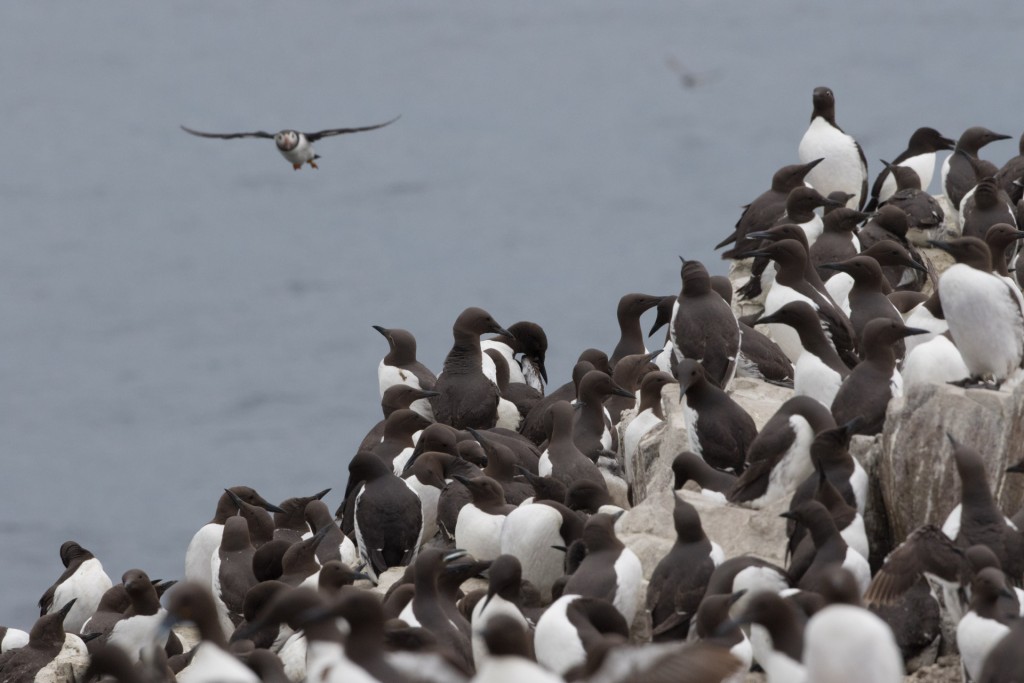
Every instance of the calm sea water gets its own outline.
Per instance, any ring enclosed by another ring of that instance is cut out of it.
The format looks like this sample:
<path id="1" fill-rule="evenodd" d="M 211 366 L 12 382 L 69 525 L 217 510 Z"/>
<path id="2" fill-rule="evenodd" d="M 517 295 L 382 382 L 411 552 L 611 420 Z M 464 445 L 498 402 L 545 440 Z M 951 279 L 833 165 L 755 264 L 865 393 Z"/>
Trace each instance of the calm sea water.
<path id="1" fill-rule="evenodd" d="M 274 501 L 334 485 L 328 504 L 338 504 L 352 450 L 379 415 L 376 367 L 387 346 L 370 325 L 405 327 L 418 336 L 421 360 L 439 370 L 457 313 L 471 304 L 486 307 L 501 324 L 534 319 L 549 332 L 551 381 L 562 383 L 581 348 L 614 346 L 616 299 L 628 291 L 677 292 L 679 253 L 725 270 L 711 249 L 779 166 L 792 162 L 810 113 L 810 90 L 824 83 L 837 92 L 839 123 L 861 140 L 873 170 L 897 154 L 917 125 L 931 125 L 954 137 L 971 124 L 1018 136 L 1024 124 L 1017 50 L 1024 6 L 1013 0 L 976 5 L 875 1 L 840 8 L 793 0 L 774 3 L 579 0 L 570 2 L 217 2 L 177 2 L 7 2 L 0 10 L 0 105 L 4 155 L 0 170 L 0 449 L 0 624 L 30 627 L 36 599 L 60 573 L 59 544 L 72 538 L 97 553 L 114 579 L 133 566 L 165 579 L 180 577 L 188 539 L 211 515 L 221 488 L 246 482 Z M 266 140 L 214 141 L 189 137 L 178 125 L 218 131 L 367 125 L 400 115 L 386 130 L 320 142 L 321 170 L 294 172 Z M 1017 152 L 1008 141 L 986 151 L 998 163 Z"/>

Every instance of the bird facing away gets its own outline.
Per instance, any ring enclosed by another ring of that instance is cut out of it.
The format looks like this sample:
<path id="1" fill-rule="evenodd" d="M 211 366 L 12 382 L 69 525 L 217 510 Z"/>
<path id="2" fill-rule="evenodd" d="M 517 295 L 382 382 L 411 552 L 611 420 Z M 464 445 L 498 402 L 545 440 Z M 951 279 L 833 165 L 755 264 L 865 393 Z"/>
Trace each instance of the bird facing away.
<path id="1" fill-rule="evenodd" d="M 389 125 L 400 117 L 396 117 L 392 120 L 379 124 L 361 127 L 327 129 L 315 132 L 304 133 L 293 129 L 286 129 L 273 134 L 264 131 L 229 133 L 207 133 L 181 126 L 184 131 L 193 135 L 206 138 L 226 139 L 247 138 L 265 138 L 274 140 L 278 150 L 292 165 L 294 170 L 298 170 L 307 162 L 314 170 L 319 167 L 314 161 L 321 157 L 313 150 L 312 143 L 326 137 L 375 130 Z"/>

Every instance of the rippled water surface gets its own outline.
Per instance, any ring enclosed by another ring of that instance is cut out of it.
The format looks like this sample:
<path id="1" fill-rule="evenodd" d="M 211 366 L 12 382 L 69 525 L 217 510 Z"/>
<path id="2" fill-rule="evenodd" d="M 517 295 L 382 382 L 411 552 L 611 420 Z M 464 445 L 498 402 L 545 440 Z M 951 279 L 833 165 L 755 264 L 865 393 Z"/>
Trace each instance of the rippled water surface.
<path id="1" fill-rule="evenodd" d="M 564 382 L 580 349 L 615 345 L 615 302 L 626 291 L 677 292 L 679 253 L 725 271 L 710 247 L 729 232 L 741 206 L 765 189 L 775 168 L 794 161 L 815 85 L 829 84 L 837 93 L 839 123 L 862 142 L 874 173 L 880 157 L 895 157 L 915 127 L 929 124 L 952 136 L 976 124 L 1017 136 L 1024 127 L 1018 43 L 1024 4 L 870 1 L 842 8 L 792 0 L 773 3 L 578 0 L 573 2 L 203 2 L 174 3 L 10 2 L 0 9 L 0 67 L 3 161 L 0 165 L 0 449 L 0 624 L 29 627 L 38 595 L 60 574 L 59 544 L 73 538 L 96 553 L 115 579 L 132 566 L 164 579 L 180 577 L 185 547 L 225 486 L 249 483 L 274 500 L 335 486 L 327 503 L 338 504 L 352 450 L 379 416 L 376 367 L 387 346 L 370 325 L 405 327 L 418 337 L 421 360 L 439 371 L 455 316 L 467 305 L 485 306 L 503 325 L 527 318 L 545 326 L 551 343 L 548 366 L 554 384 Z M 320 142 L 321 170 L 294 172 L 266 140 L 214 141 L 187 136 L 177 126 L 219 131 L 364 125 L 403 115 L 388 129 Z M 999 163 L 1015 153 L 1013 143 L 997 143 L 987 153 Z"/>

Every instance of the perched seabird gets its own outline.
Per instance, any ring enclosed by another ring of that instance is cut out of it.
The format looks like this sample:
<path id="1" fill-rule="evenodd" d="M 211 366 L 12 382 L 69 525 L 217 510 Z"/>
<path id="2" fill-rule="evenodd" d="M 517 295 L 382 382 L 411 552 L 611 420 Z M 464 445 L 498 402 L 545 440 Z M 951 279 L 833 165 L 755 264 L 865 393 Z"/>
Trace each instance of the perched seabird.
<path id="1" fill-rule="evenodd" d="M 977 126 L 966 129 L 955 145 L 953 154 L 949 155 L 943 162 L 941 178 L 943 188 L 947 197 L 956 209 L 960 210 L 961 201 L 969 190 L 975 186 L 980 179 L 974 164 L 970 163 L 972 159 L 977 160 L 980 149 L 990 143 L 999 140 L 1009 139 L 1011 136 L 996 133 L 983 127 Z"/>
<path id="2" fill-rule="evenodd" d="M 1002 597 L 1011 595 L 1002 572 L 992 566 L 979 572 L 971 581 L 971 600 L 969 610 L 959 622 L 956 631 L 956 643 L 961 656 L 961 663 L 966 674 L 965 680 L 976 681 L 979 677 L 987 655 L 1010 630 L 1009 626 L 1010 620 L 997 609 L 997 601 Z"/>
<path id="3" fill-rule="evenodd" d="M 675 456 L 671 466 L 673 477 L 673 490 L 677 492 L 691 481 L 700 487 L 702 496 L 717 504 L 723 504 L 727 501 L 726 496 L 738 479 L 737 475 L 717 469 L 708 464 L 702 457 L 689 451 L 683 451 Z"/>
<path id="4" fill-rule="evenodd" d="M 582 536 L 583 520 L 559 501 L 543 500 L 519 506 L 507 515 L 500 537 L 501 553 L 515 556 L 520 561 L 523 579 L 534 585 L 545 600 L 550 599 L 552 585 L 563 575 L 564 554 L 557 547 L 565 548 Z"/>
<path id="5" fill-rule="evenodd" d="M 503 614 L 495 614 L 478 627 L 474 622 L 474 647 L 479 639 L 481 646 L 487 653 L 485 657 L 475 657 L 477 672 L 471 683 L 519 683 L 525 681 L 533 683 L 563 683 L 564 679 L 539 665 L 532 658 L 532 648 L 530 642 L 530 632 L 527 626 L 514 616 Z"/>
<path id="6" fill-rule="evenodd" d="M 527 321 L 519 321 L 507 327 L 512 337 L 501 335 L 481 342 L 481 348 L 485 351 L 493 348 L 505 357 L 509 367 L 509 383 L 514 384 L 521 383 L 527 385 L 542 395 L 544 391 L 544 385 L 547 381 L 547 373 L 544 362 L 548 346 L 547 336 L 539 324 Z"/>
<path id="7" fill-rule="evenodd" d="M 256 674 L 228 652 L 226 638 L 219 625 L 212 596 L 207 588 L 199 584 L 186 582 L 181 584 L 168 596 L 167 613 L 164 624 L 164 629 L 183 621 L 193 622 L 199 630 L 201 641 L 196 647 L 190 663 L 186 668 L 176 674 L 178 683 L 261 683 Z"/>
<path id="8" fill-rule="evenodd" d="M 542 476 L 549 476 L 561 482 L 567 487 L 574 482 L 582 479 L 606 486 L 604 477 L 595 462 L 580 450 L 573 438 L 573 422 L 577 410 L 563 400 L 551 406 L 549 411 L 550 427 L 548 446 L 542 455 L 538 464 L 538 473 Z"/>
<path id="9" fill-rule="evenodd" d="M 483 358 L 491 359 L 494 369 L 494 383 L 497 387 L 499 396 L 496 412 L 496 421 L 494 427 L 514 431 L 518 429 L 524 416 L 535 403 L 539 400 L 540 396 L 536 391 L 521 382 L 514 386 L 520 387 L 533 394 L 529 405 L 524 405 L 522 411 L 518 404 L 506 398 L 512 395 L 509 380 L 509 364 L 505 357 L 494 348 L 483 351 Z"/>
<path id="10" fill-rule="evenodd" d="M 1024 195 L 1024 184 L 1020 183 L 1024 175 L 1024 133 L 1019 140 L 1018 154 L 1007 161 L 999 170 L 995 178 L 1000 187 L 1010 198 L 1014 204 L 1020 201 Z"/>
<path id="11" fill-rule="evenodd" d="M 611 418 L 604 406 L 604 402 L 608 397 L 616 395 L 634 399 L 636 394 L 618 385 L 605 373 L 594 370 L 584 375 L 579 383 L 572 433 L 573 439 L 579 449 L 587 456 L 596 460 L 604 451 L 615 452 L 618 446 L 617 430 L 613 429 Z"/>
<path id="12" fill-rule="evenodd" d="M 486 594 L 474 607 L 471 618 L 473 655 L 474 663 L 478 671 L 490 655 L 483 633 L 493 619 L 512 619 L 525 631 L 528 627 L 527 620 L 521 610 L 521 594 L 522 572 L 521 564 L 515 556 L 504 554 L 495 558 L 488 570 L 488 586 Z"/>
<path id="13" fill-rule="evenodd" d="M 468 635 L 463 633 L 451 620 L 441 603 L 438 590 L 438 578 L 446 565 L 466 555 L 464 549 L 447 553 L 435 548 L 424 548 L 415 560 L 414 571 L 415 593 L 411 601 L 399 617 L 408 624 L 425 628 L 437 637 L 438 641 L 450 650 L 460 664 L 471 670 L 472 664 L 472 648 Z"/>
<path id="14" fill-rule="evenodd" d="M 857 337 L 857 343 L 863 356 L 865 354 L 864 335 L 865 328 L 870 321 L 880 318 L 903 322 L 903 318 L 886 296 L 883 288 L 884 278 L 881 267 L 875 258 L 864 255 L 858 255 L 838 263 L 826 263 L 821 267 L 849 275 L 854 281 L 848 297 L 850 310 L 849 317 Z M 899 360 L 905 355 L 905 347 L 900 340 L 893 345 Z"/>
<path id="15" fill-rule="evenodd" d="M 835 115 L 835 98 L 833 92 L 827 87 L 814 88 L 812 100 L 813 106 L 811 122 L 798 147 L 798 156 L 803 163 L 823 157 L 823 162 L 810 171 L 807 176 L 808 183 L 824 195 L 837 190 L 855 195 L 846 205 L 852 208 L 862 209 L 867 197 L 867 162 L 862 149 L 853 137 L 847 134 L 837 125 Z"/>
<path id="16" fill-rule="evenodd" d="M 404 384 L 399 384 L 391 387 L 386 390 L 381 400 L 381 407 L 385 418 L 378 422 L 367 434 L 360 443 L 358 450 L 370 450 L 383 439 L 385 423 L 388 417 L 394 412 L 401 409 L 409 409 L 414 403 L 418 406 L 425 404 L 429 410 L 428 398 L 438 395 L 437 392 L 420 390 Z"/>
<path id="17" fill-rule="evenodd" d="M 73 601 L 73 605 L 65 613 L 64 628 L 68 633 L 79 633 L 83 625 L 95 611 L 103 595 L 112 585 L 112 581 L 104 570 L 100 561 L 88 550 L 73 541 L 67 541 L 61 545 L 59 553 L 65 570 L 61 575 L 44 593 L 39 600 L 40 617 L 59 611 Z"/>
<path id="18" fill-rule="evenodd" d="M 630 626 L 618 609 L 604 599 L 583 596 L 567 592 L 552 603 L 537 622 L 533 640 L 537 661 L 549 671 L 562 675 L 585 661 L 588 653 L 598 646 L 604 634 L 614 633 L 628 639 Z"/>
<path id="19" fill-rule="evenodd" d="M 807 396 L 816 400 L 829 408 L 839 388 L 850 371 L 827 338 L 821 327 L 819 317 L 810 302 L 795 300 L 780 307 L 770 314 L 761 316 L 755 324 L 761 324 L 790 327 L 798 335 L 800 352 L 794 363 L 794 391 L 797 396 Z"/>
<path id="20" fill-rule="evenodd" d="M 124 573 L 122 581 L 131 604 L 124 614 L 122 619 L 115 623 L 107 635 L 105 643 L 121 648 L 132 662 L 138 662 L 141 656 L 147 655 L 146 648 L 154 646 L 160 648 L 164 647 L 170 634 L 160 633 L 160 626 L 166 615 L 166 611 L 162 608 L 156 588 L 143 570 L 133 569 Z"/>
<path id="21" fill-rule="evenodd" d="M 735 242 L 735 247 L 721 254 L 723 259 L 737 258 L 746 248 L 744 241 L 749 233 L 766 230 L 776 223 L 785 214 L 786 200 L 792 190 L 803 185 L 807 174 L 816 166 L 823 161 L 823 157 L 802 164 L 788 165 L 781 168 L 773 175 L 771 187 L 746 206 L 731 235 L 714 247 L 718 249 Z"/>
<path id="22" fill-rule="evenodd" d="M 443 369 L 433 389 L 440 394 L 431 398 L 430 402 L 436 420 L 459 429 L 470 427 L 485 429 L 494 426 L 497 420 L 498 388 L 483 372 L 483 355 L 480 344 L 480 335 L 491 332 L 508 336 L 513 335 L 496 323 L 489 313 L 479 308 L 472 307 L 464 310 L 458 317 L 453 326 L 454 343 L 445 360 Z"/>
<path id="23" fill-rule="evenodd" d="M 644 436 L 664 421 L 665 417 L 662 406 L 662 391 L 665 386 L 678 383 L 671 375 L 662 371 L 657 371 L 646 374 L 640 384 L 640 399 L 636 415 L 628 424 L 623 434 L 622 447 L 627 483 L 631 483 L 632 477 L 632 460 Z"/>
<path id="24" fill-rule="evenodd" d="M 829 604 L 817 612 L 808 620 L 804 632 L 805 647 L 803 657 L 808 681 L 826 681 L 830 683 L 858 683 L 863 680 L 878 683 L 902 683 L 905 674 L 902 656 L 890 627 L 878 617 L 860 605 L 861 589 L 855 576 L 847 570 L 834 568 L 825 573 L 819 590 Z"/>
<path id="25" fill-rule="evenodd" d="M 997 505 L 990 487 L 984 459 L 974 448 L 955 439 L 951 434 L 947 433 L 952 449 L 952 453 L 961 484 L 960 505 L 951 512 L 943 526 L 943 532 L 963 549 L 978 544 L 987 546 L 996 556 L 1002 568 L 1015 583 L 1019 583 L 1024 575 L 1024 537 L 1011 521 L 1004 516 Z"/>
<path id="26" fill-rule="evenodd" d="M 382 438 L 380 442 L 367 449 L 396 471 L 402 471 L 413 451 L 416 444 L 414 436 L 431 425 L 430 421 L 417 412 L 411 409 L 400 409 L 391 413 L 385 420 Z"/>
<path id="27" fill-rule="evenodd" d="M 323 500 L 316 499 L 307 503 L 304 512 L 304 517 L 309 528 L 308 532 L 303 535 L 303 541 L 324 530 L 324 538 L 316 550 L 316 556 L 321 565 L 334 559 L 350 565 L 356 564 L 358 560 L 358 552 L 352 540 L 342 532 Z"/>
<path id="28" fill-rule="evenodd" d="M 414 336 L 406 330 L 398 328 L 385 328 L 374 324 L 373 328 L 386 338 L 389 345 L 389 352 L 382 359 L 378 367 L 378 382 L 382 399 L 388 389 L 397 385 L 404 385 L 425 391 L 432 391 L 437 380 L 435 374 L 416 359 L 417 344 Z M 420 400 L 410 407 L 432 422 L 433 418 L 428 401 Z"/>
<path id="29" fill-rule="evenodd" d="M 962 226 L 962 236 L 984 238 L 989 228 L 997 224 L 1010 224 L 1016 227 L 1015 207 L 1006 192 L 1001 189 L 993 178 L 987 177 L 981 179 L 975 187 L 973 193 L 962 202 L 961 210 Z"/>
<path id="30" fill-rule="evenodd" d="M 893 176 L 893 167 L 903 167 L 913 171 L 918 178 L 921 189 L 930 186 L 936 164 L 936 152 L 944 150 L 953 150 L 955 141 L 944 137 L 934 128 L 920 127 L 911 135 L 906 149 L 893 159 L 891 165 L 884 162 L 885 169 L 879 173 L 872 187 L 870 200 L 864 209 L 871 212 L 880 204 L 888 200 L 897 190 L 897 181 Z"/>
<path id="31" fill-rule="evenodd" d="M 609 357 L 609 363 L 613 369 L 619 359 L 629 355 L 649 353 L 644 343 L 644 337 L 640 322 L 640 318 L 645 312 L 658 305 L 662 297 L 639 293 L 631 293 L 621 297 L 617 307 L 616 314 L 620 331 L 620 337 L 612 353 Z"/>
<path id="32" fill-rule="evenodd" d="M 896 191 L 881 205 L 881 209 L 887 206 L 900 209 L 906 215 L 907 227 L 921 230 L 934 237 L 944 224 L 945 214 L 939 202 L 927 192 L 920 178 L 913 169 L 901 166 L 893 166 L 882 159 L 883 164 L 889 170 L 896 183 Z"/>
<path id="33" fill-rule="evenodd" d="M 779 384 L 785 386 L 791 386 L 793 379 L 793 367 L 790 360 L 775 342 L 743 321 L 738 319 L 740 334 L 740 345 L 736 368 L 736 376 L 753 378 Z M 731 282 L 727 276 L 711 276 L 711 285 L 731 308 L 733 292 Z M 665 364 L 666 372 L 671 373 L 671 364 Z"/>
<path id="34" fill-rule="evenodd" d="M 886 204 L 873 214 L 872 218 L 858 231 L 858 239 L 860 240 L 862 253 L 878 241 L 886 239 L 895 241 L 906 247 L 908 245 L 907 234 L 909 227 L 907 215 L 902 209 L 892 204 Z"/>
<path id="35" fill-rule="evenodd" d="M 459 512 L 455 528 L 455 541 L 457 547 L 466 551 L 478 560 L 492 560 L 501 554 L 500 542 L 501 530 L 506 517 L 515 507 L 505 502 L 504 491 L 499 483 L 490 477 L 482 476 L 470 479 L 456 474 L 453 478 L 466 486 L 472 497 L 470 503 L 463 506 Z"/>
<path id="36" fill-rule="evenodd" d="M 802 660 L 804 649 L 804 620 L 797 607 L 774 592 L 762 591 L 750 595 L 736 621 L 742 624 L 756 624 L 766 629 L 770 637 L 763 643 L 766 649 L 754 648 L 754 658 L 765 671 L 768 683 L 792 683 L 806 680 L 806 673 Z"/>
<path id="37" fill-rule="evenodd" d="M 663 352 L 659 349 L 649 354 L 637 354 L 623 357 L 616 365 L 612 374 L 612 382 L 632 393 L 629 397 L 617 395 L 610 396 L 604 402 L 605 410 L 608 412 L 613 425 L 618 425 L 622 418 L 623 412 L 635 408 L 639 392 L 640 382 L 647 373 L 655 370 L 657 366 L 651 361 Z"/>
<path id="38" fill-rule="evenodd" d="M 236 516 L 226 520 L 220 545 L 217 552 L 211 557 L 212 592 L 221 622 L 227 632 L 233 631 L 242 619 L 242 608 L 246 593 L 257 584 L 252 562 L 255 551 L 250 539 L 248 523 L 242 516 Z"/>
<path id="39" fill-rule="evenodd" d="M 825 264 L 844 261 L 857 255 L 860 251 L 860 243 L 857 237 L 857 227 L 870 215 L 855 210 L 843 207 L 826 214 L 823 220 L 823 233 L 809 249 L 810 261 L 817 270 L 822 280 L 827 282 L 835 273 L 823 267 Z"/>
<path id="40" fill-rule="evenodd" d="M 700 362 L 704 368 L 708 380 L 716 386 L 724 389 L 734 377 L 740 345 L 740 333 L 739 326 L 730 306 L 712 289 L 709 275 L 702 262 L 682 259 L 681 271 L 682 287 L 675 306 L 669 328 L 674 348 L 675 363 L 689 358 Z"/>
<path id="41" fill-rule="evenodd" d="M 954 593 L 960 588 L 960 578 L 964 560 L 962 551 L 934 525 L 925 525 L 914 530 L 886 559 L 873 578 L 864 597 L 866 606 L 890 625 L 905 660 L 911 660 L 927 648 L 932 647 L 941 636 L 939 603 L 929 584 L 929 579 L 935 580 Z"/>
<path id="42" fill-rule="evenodd" d="M 792 301 L 805 301 L 814 307 L 828 338 L 845 364 L 854 365 L 858 360 L 856 350 L 856 336 L 849 319 L 826 294 L 814 287 L 807 279 L 805 274 L 808 267 L 807 251 L 801 243 L 791 239 L 784 239 L 767 245 L 752 254 L 765 256 L 775 261 L 778 269 L 775 282 L 765 299 L 764 312 L 768 316 Z M 770 329 L 772 336 L 789 358 L 795 363 L 800 356 L 801 348 L 798 335 L 783 325 L 773 325 Z"/>
<path id="43" fill-rule="evenodd" d="M 520 427 L 520 433 L 532 442 L 539 445 L 546 439 L 547 435 L 546 415 L 550 405 L 559 400 L 572 401 L 577 398 L 579 382 L 587 372 L 597 369 L 610 375 L 612 371 L 609 365 L 607 356 L 604 352 L 597 349 L 589 348 L 580 353 L 574 366 L 571 375 L 572 379 L 548 393 L 532 408 Z"/>
<path id="44" fill-rule="evenodd" d="M 990 378 L 999 384 L 1020 366 L 1024 357 L 1024 316 L 1018 296 L 1005 281 L 992 273 L 991 257 L 987 245 L 978 238 L 965 237 L 944 242 L 932 241 L 934 246 L 950 253 L 958 261 L 942 274 L 938 284 L 938 292 L 944 316 L 949 326 L 949 332 L 974 380 Z"/>
<path id="45" fill-rule="evenodd" d="M 582 537 L 587 553 L 579 567 L 569 578 L 565 585 L 565 593 L 600 598 L 608 601 L 621 613 L 627 623 L 632 623 L 639 605 L 642 576 L 641 564 L 635 553 L 624 545 L 616 536 L 614 526 L 617 517 L 603 513 L 592 516 L 584 526 Z"/>
<path id="46" fill-rule="evenodd" d="M 349 477 L 345 497 L 354 496 L 353 517 L 355 534 L 361 560 L 367 564 L 367 572 L 376 577 L 391 566 L 406 566 L 415 558 L 422 536 L 423 525 L 421 505 L 415 492 L 382 461 L 371 453 L 363 451 L 356 454 L 349 465 Z"/>
<path id="47" fill-rule="evenodd" d="M 703 597 L 708 582 L 716 564 L 712 557 L 712 544 L 703 530 L 699 514 L 693 506 L 677 495 L 674 498 L 673 520 L 676 533 L 676 540 L 668 553 L 661 558 L 651 576 L 646 595 L 646 605 L 651 614 L 653 640 L 657 642 L 669 640 L 685 640 L 689 631 L 691 620 L 695 615 Z"/>
<path id="48" fill-rule="evenodd" d="M 895 344 L 907 336 L 925 334 L 927 330 L 907 327 L 897 313 L 897 319 L 875 318 L 865 325 L 863 335 L 863 347 L 864 358 L 842 383 L 830 407 L 838 425 L 847 423 L 855 418 L 862 418 L 856 433 L 870 435 L 881 433 L 889 400 L 902 395 L 902 379 L 896 367 L 896 357 Z"/>
<path id="49" fill-rule="evenodd" d="M 795 396 L 782 404 L 757 435 L 747 451 L 747 468 L 728 492 L 728 501 L 760 509 L 789 494 L 814 471 L 809 451 L 817 433 L 836 426 L 830 410 L 816 399 L 808 396 Z"/>
<path id="50" fill-rule="evenodd" d="M 276 135 L 263 131 L 232 133 L 210 133 L 202 132 L 181 126 L 183 130 L 193 135 L 206 138 L 228 139 L 247 138 L 265 138 L 274 140 L 278 150 L 293 166 L 293 170 L 297 170 L 307 163 L 315 169 L 319 167 L 314 161 L 320 157 L 313 149 L 311 144 L 323 138 L 338 135 L 375 130 L 391 124 L 400 117 L 383 123 L 364 127 L 328 129 L 314 132 L 305 133 L 290 129 L 281 130 Z"/>
<path id="51" fill-rule="evenodd" d="M 494 434 L 490 432 L 478 432 L 474 430 L 469 430 L 483 449 L 487 459 L 487 463 L 483 470 L 483 474 L 495 480 L 503 489 L 504 499 L 513 506 L 517 506 L 535 494 L 534 487 L 519 475 L 516 468 L 521 467 L 511 449 Z"/>
<path id="52" fill-rule="evenodd" d="M 699 455 L 715 468 L 737 473 L 743 472 L 747 450 L 757 434 L 756 426 L 749 414 L 724 392 L 707 380 L 702 366 L 695 360 L 684 360 L 676 366 L 676 378 L 679 382 L 681 402 L 685 399 L 684 411 L 689 449 Z"/>
<path id="53" fill-rule="evenodd" d="M 829 481 L 849 504 L 857 509 L 857 512 L 863 515 L 867 504 L 868 488 L 868 476 L 862 465 L 849 453 L 849 441 L 856 432 L 862 421 L 859 417 L 837 427 L 823 430 L 816 435 L 811 445 L 811 457 L 816 470 L 822 470 Z M 799 485 L 790 502 L 791 508 L 813 499 L 819 484 L 819 476 L 817 471 Z"/>
<path id="54" fill-rule="evenodd" d="M 220 544 L 224 523 L 228 518 L 237 514 L 238 507 L 226 490 L 218 499 L 213 519 L 198 530 L 189 543 L 185 558 L 185 580 L 202 583 L 209 589 L 212 581 L 210 565 L 212 556 Z M 266 508 L 276 508 L 251 488 L 246 486 L 230 487 L 231 492 L 246 502 Z"/>
<path id="55" fill-rule="evenodd" d="M 74 598 L 67 603 L 39 617 L 30 630 L 28 641 L 24 646 L 6 651 L 0 654 L 0 680 L 16 683 L 37 680 L 36 676 L 50 665 L 60 654 L 66 640 L 66 634 L 63 623 L 76 602 Z"/>
<path id="56" fill-rule="evenodd" d="M 808 501 L 780 515 L 794 521 L 807 529 L 813 541 L 815 552 L 812 560 L 800 576 L 791 578 L 801 590 L 822 593 L 830 579 L 830 570 L 839 567 L 851 572 L 856 580 L 858 589 L 858 597 L 865 593 L 870 583 L 871 575 L 867 559 L 848 545 L 841 535 L 827 509 L 818 501 Z"/>

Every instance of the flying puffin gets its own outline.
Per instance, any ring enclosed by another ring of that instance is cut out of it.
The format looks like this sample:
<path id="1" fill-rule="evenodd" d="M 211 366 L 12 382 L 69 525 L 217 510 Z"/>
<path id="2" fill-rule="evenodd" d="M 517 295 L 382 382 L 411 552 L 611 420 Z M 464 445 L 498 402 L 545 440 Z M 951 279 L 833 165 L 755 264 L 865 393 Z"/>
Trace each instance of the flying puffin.
<path id="1" fill-rule="evenodd" d="M 326 137 L 374 130 L 392 124 L 398 117 L 384 123 L 364 127 L 328 129 L 310 133 L 305 133 L 290 129 L 282 130 L 275 134 L 262 131 L 219 134 L 202 132 L 181 126 L 183 130 L 193 135 L 207 138 L 230 139 L 251 137 L 273 139 L 279 151 L 293 166 L 293 170 L 298 170 L 307 162 L 312 168 L 317 169 L 316 159 L 320 158 L 313 149 L 311 143 Z"/>

